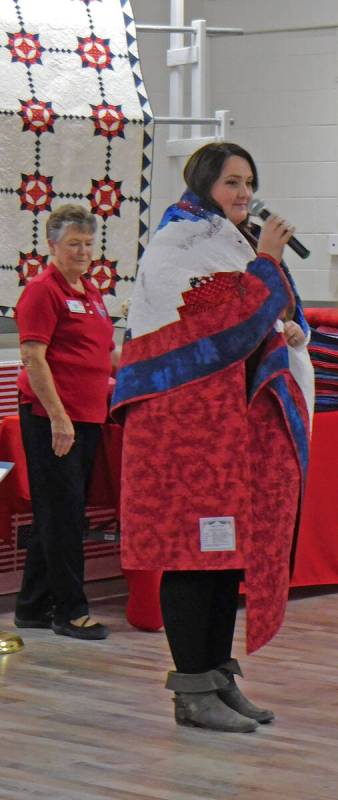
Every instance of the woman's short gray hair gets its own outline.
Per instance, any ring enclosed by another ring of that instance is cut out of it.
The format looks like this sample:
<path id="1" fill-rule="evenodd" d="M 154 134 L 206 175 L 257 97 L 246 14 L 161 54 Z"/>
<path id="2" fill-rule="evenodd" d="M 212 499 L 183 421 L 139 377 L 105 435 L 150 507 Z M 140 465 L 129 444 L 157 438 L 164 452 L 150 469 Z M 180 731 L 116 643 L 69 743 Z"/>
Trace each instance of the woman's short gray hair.
<path id="1" fill-rule="evenodd" d="M 68 226 L 73 225 L 79 229 L 92 235 L 96 234 L 97 226 L 97 219 L 81 205 L 71 204 L 65 204 L 60 206 L 51 213 L 46 224 L 46 232 L 47 240 L 55 243 L 61 239 L 65 230 Z"/>

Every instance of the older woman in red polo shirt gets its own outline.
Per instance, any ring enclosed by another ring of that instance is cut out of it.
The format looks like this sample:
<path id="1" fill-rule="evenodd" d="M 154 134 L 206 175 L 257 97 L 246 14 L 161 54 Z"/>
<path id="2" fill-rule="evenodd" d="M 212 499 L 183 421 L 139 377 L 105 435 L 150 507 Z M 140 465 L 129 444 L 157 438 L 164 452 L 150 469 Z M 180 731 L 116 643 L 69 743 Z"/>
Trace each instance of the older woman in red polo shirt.
<path id="1" fill-rule="evenodd" d="M 97 223 L 95 218 L 80 205 L 63 205 L 49 215 L 46 230 L 52 261 L 44 272 L 30 281 L 21 296 L 16 309 L 16 318 L 19 331 L 23 368 L 18 379 L 21 427 L 27 462 L 33 511 L 33 524 L 29 541 L 22 587 L 17 597 L 15 622 L 18 627 L 52 628 L 55 633 L 83 639 L 104 639 L 109 634 L 106 627 L 90 618 L 87 599 L 83 587 L 84 576 L 83 537 L 86 490 L 100 433 L 100 426 L 106 420 L 108 384 L 114 358 L 113 328 L 99 292 L 85 275 L 90 265 Z"/>

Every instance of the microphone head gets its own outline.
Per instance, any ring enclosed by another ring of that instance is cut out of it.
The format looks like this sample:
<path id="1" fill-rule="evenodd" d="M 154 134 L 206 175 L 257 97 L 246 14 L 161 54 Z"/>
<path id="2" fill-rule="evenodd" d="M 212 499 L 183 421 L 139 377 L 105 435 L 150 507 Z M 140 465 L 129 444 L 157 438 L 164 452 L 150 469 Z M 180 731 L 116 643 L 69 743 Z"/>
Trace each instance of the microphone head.
<path id="1" fill-rule="evenodd" d="M 264 209 L 265 205 L 264 200 L 263 200 L 259 198 L 254 198 L 251 202 L 249 208 L 249 212 L 250 214 L 255 216 L 259 216 L 262 210 Z"/>

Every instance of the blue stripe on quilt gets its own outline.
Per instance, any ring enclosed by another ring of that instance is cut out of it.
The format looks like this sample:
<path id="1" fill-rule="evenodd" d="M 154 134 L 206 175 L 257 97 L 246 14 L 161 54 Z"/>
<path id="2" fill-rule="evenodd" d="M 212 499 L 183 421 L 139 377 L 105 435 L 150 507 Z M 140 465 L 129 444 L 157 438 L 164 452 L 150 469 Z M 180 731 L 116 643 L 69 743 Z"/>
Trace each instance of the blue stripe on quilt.
<path id="1" fill-rule="evenodd" d="M 284 376 L 278 376 L 272 380 L 270 385 L 275 391 L 283 407 L 289 427 L 298 455 L 303 478 L 305 480 L 309 457 L 309 452 L 308 435 L 303 418 L 301 416 L 290 393 Z"/>
<path id="2" fill-rule="evenodd" d="M 286 345 L 282 345 L 275 350 L 262 357 L 262 359 L 255 373 L 255 376 L 249 391 L 249 399 L 250 401 L 259 390 L 261 386 L 271 379 L 272 376 L 276 376 L 276 374 L 289 369 L 289 363 L 287 347 Z"/>
<path id="3" fill-rule="evenodd" d="M 270 293 L 257 312 L 247 320 L 231 328 L 214 334 L 156 357 L 121 367 L 117 374 L 117 380 L 112 402 L 113 407 L 134 399 L 170 390 L 184 384 L 207 376 L 246 358 L 257 347 L 289 301 L 287 288 L 273 263 L 263 258 L 259 258 L 249 265 L 248 270 L 264 281 Z"/>

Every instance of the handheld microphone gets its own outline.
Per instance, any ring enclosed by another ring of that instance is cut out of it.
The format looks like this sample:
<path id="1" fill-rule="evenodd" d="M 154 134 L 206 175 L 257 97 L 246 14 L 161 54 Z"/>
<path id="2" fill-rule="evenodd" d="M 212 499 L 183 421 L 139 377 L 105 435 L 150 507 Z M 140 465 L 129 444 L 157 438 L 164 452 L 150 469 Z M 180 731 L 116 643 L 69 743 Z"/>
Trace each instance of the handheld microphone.
<path id="1" fill-rule="evenodd" d="M 257 216 L 259 216 L 262 220 L 266 220 L 270 215 L 271 217 L 271 212 L 265 208 L 264 200 L 257 198 L 251 202 L 250 207 L 250 214 Z M 307 258 L 310 254 L 310 252 L 296 237 L 292 236 L 286 244 L 303 259 Z"/>

